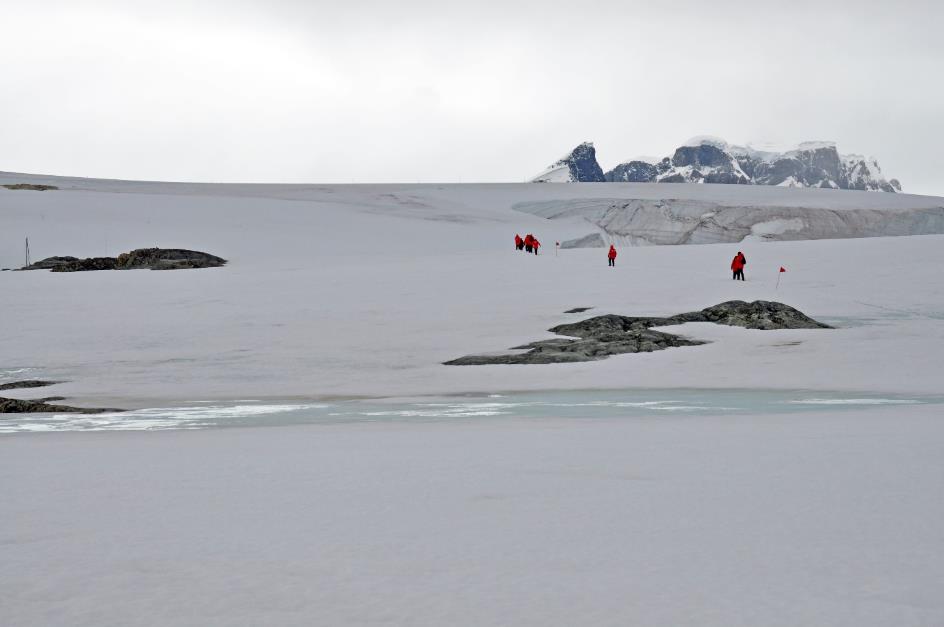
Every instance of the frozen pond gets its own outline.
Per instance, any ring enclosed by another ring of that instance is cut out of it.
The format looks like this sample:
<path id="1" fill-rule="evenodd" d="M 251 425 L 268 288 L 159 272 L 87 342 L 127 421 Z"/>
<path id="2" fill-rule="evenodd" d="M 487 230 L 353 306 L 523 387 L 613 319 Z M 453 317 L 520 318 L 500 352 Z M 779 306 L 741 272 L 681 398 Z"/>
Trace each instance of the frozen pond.
<path id="1" fill-rule="evenodd" d="M 398 399 L 345 400 L 325 402 L 293 403 L 251 399 L 231 401 L 190 401 L 173 406 L 94 415 L 70 414 L 0 414 L 0 433 L 115 430 L 152 430 L 274 426 L 301 424 L 334 424 L 358 422 L 438 421 L 563 418 L 570 419 L 657 419 L 672 416 L 689 416 L 776 414 L 830 410 L 866 409 L 870 407 L 943 403 L 944 396 L 890 395 L 794 390 L 637 389 L 631 390 L 537 392 Z"/>

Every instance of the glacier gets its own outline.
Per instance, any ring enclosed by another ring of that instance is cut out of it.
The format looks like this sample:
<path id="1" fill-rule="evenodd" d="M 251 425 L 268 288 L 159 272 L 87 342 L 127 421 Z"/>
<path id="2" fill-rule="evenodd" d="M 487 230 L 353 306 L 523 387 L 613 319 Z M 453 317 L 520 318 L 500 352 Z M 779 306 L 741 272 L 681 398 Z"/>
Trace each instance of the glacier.
<path id="1" fill-rule="evenodd" d="M 590 198 L 577 201 L 546 201 L 517 203 L 514 209 L 549 219 L 582 219 L 599 230 L 561 244 L 565 248 L 596 246 L 603 247 L 613 243 L 625 245 L 665 245 L 731 243 L 740 242 L 748 238 L 777 241 L 895 236 L 944 233 L 944 206 L 897 209 L 836 209 L 827 207 L 775 206 L 763 207 L 737 203 L 737 194 L 732 194 L 733 205 L 698 199 L 650 198 Z"/>

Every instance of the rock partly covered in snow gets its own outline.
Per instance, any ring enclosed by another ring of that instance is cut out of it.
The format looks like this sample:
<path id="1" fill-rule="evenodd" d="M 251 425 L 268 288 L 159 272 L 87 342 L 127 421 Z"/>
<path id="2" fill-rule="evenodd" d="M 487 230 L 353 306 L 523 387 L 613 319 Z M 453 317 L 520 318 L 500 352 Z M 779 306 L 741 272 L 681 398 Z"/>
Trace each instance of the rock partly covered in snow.
<path id="1" fill-rule="evenodd" d="M 38 191 L 57 190 L 59 187 L 52 185 L 24 183 L 15 183 L 13 184 L 4 184 L 0 186 L 6 189 L 14 191 L 22 190 L 33 191 Z"/>
<path id="2" fill-rule="evenodd" d="M 59 383 L 56 381 L 32 380 L 21 380 L 0 384 L 0 391 L 4 390 L 21 389 L 28 389 L 41 387 L 45 387 Z"/>
<path id="3" fill-rule="evenodd" d="M 50 270 L 56 267 L 80 261 L 77 257 L 69 256 L 53 256 L 40 260 L 22 268 L 22 270 L 41 270 L 43 269 Z"/>
<path id="4" fill-rule="evenodd" d="M 606 179 L 603 172 L 596 159 L 595 149 L 592 143 L 585 142 L 550 166 L 540 174 L 533 178 L 533 182 L 604 182 Z"/>
<path id="5" fill-rule="evenodd" d="M 592 144 L 583 144 L 536 178 L 535 182 L 586 182 L 603 180 L 613 182 L 636 182 L 747 184 L 895 192 L 902 190 L 897 179 L 886 179 L 875 159 L 856 155 L 841 155 L 834 142 L 806 142 L 787 152 L 762 151 L 750 147 L 734 146 L 717 137 L 695 137 L 674 151 L 672 156 L 657 160 L 635 159 L 622 163 L 605 173 L 602 180 L 595 174 L 601 169 L 596 162 Z"/>
<path id="6" fill-rule="evenodd" d="M 44 399 L 26 400 L 0 397 L 0 414 L 25 413 L 72 413 L 91 414 L 119 412 L 124 410 L 117 409 L 101 408 L 80 408 L 62 405 L 50 404 L 45 401 L 54 400 L 61 400 L 62 397 L 52 397 Z"/>
<path id="7" fill-rule="evenodd" d="M 559 325 L 548 330 L 554 333 L 578 339 L 555 339 L 538 341 L 511 349 L 527 352 L 466 356 L 444 363 L 450 365 L 539 364 L 591 361 L 603 359 L 610 355 L 656 351 L 674 347 L 699 345 L 705 343 L 655 330 L 650 327 L 672 326 L 692 322 L 705 322 L 763 330 L 788 329 L 827 329 L 831 327 L 816 321 L 792 307 L 778 302 L 756 301 L 749 303 L 742 301 L 728 301 L 699 311 L 680 314 L 666 318 L 654 317 L 630 317 L 610 314 L 595 317 L 576 323 Z"/>
<path id="8" fill-rule="evenodd" d="M 669 319 L 684 322 L 708 322 L 751 329 L 767 330 L 790 329 L 829 329 L 833 327 L 814 320 L 793 307 L 778 302 L 760 301 L 747 302 L 735 300 L 726 302 L 689 314 L 683 314 Z"/>
<path id="9" fill-rule="evenodd" d="M 146 248 L 138 249 L 112 257 L 100 257 L 80 259 L 68 256 L 50 257 L 26 266 L 22 270 L 49 269 L 53 272 L 66 272 L 108 270 L 141 269 L 161 270 L 218 267 L 226 264 L 226 260 L 207 253 L 183 249 Z"/>
<path id="10" fill-rule="evenodd" d="M 131 269 L 146 268 L 154 270 L 205 268 L 223 266 L 228 262 L 224 259 L 204 252 L 182 249 L 145 248 L 147 249 L 137 249 L 127 253 L 120 254 L 116 259 L 118 269 Z"/>

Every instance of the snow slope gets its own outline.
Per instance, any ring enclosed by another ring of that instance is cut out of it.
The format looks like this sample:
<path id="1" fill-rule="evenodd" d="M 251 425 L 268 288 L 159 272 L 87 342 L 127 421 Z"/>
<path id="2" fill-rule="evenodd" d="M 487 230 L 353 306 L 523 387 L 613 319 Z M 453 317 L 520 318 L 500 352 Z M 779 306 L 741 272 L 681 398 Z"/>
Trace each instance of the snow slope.
<path id="1" fill-rule="evenodd" d="M 860 208 L 917 209 L 940 206 L 941 198 L 800 189 L 610 184 L 571 186 L 507 185 L 294 186 L 139 183 L 4 175 L 3 180 L 59 183 L 62 191 L 0 191 L 0 261 L 5 268 L 18 264 L 25 235 L 31 238 L 34 259 L 57 254 L 104 255 L 149 245 L 204 250 L 231 260 L 225 268 L 184 272 L 0 273 L 5 302 L 0 315 L 0 369 L 35 368 L 30 373 L 69 381 L 54 391 L 79 403 L 126 407 L 166 405 L 182 399 L 315 399 L 334 396 L 430 394 L 487 390 L 628 387 L 767 387 L 918 392 L 937 392 L 944 363 L 944 336 L 940 274 L 944 236 L 621 249 L 616 269 L 609 270 L 600 250 L 573 250 L 554 255 L 553 242 L 586 234 L 585 220 L 548 220 L 511 209 L 523 202 L 592 201 L 602 189 L 631 198 L 658 198 L 670 189 L 673 197 L 771 207 L 827 207 L 838 212 Z M 537 366 L 443 367 L 439 363 L 462 355 L 497 350 L 548 337 L 546 328 L 581 317 L 561 312 L 576 306 L 595 306 L 591 313 L 668 315 L 734 299 L 779 299 L 843 329 L 820 332 L 760 332 L 691 324 L 680 329 L 712 344 L 584 364 Z M 538 258 L 513 251 L 513 233 L 534 232 L 546 245 Z M 738 248 L 748 256 L 747 284 L 730 282 L 728 264 Z M 791 229 L 791 222 L 766 222 L 754 237 Z M 779 266 L 789 269 L 779 290 L 773 291 Z"/>

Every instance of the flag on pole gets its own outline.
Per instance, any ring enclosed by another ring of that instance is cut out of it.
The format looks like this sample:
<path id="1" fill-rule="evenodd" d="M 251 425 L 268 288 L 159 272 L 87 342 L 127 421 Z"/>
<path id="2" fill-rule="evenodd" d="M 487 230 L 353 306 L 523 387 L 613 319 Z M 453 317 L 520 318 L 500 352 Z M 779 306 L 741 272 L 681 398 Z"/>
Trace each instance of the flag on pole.
<path id="1" fill-rule="evenodd" d="M 786 270 L 782 265 L 779 270 L 777 281 L 775 288 L 775 291 L 779 289 L 779 285 L 781 276 L 781 274 L 786 272 Z"/>

